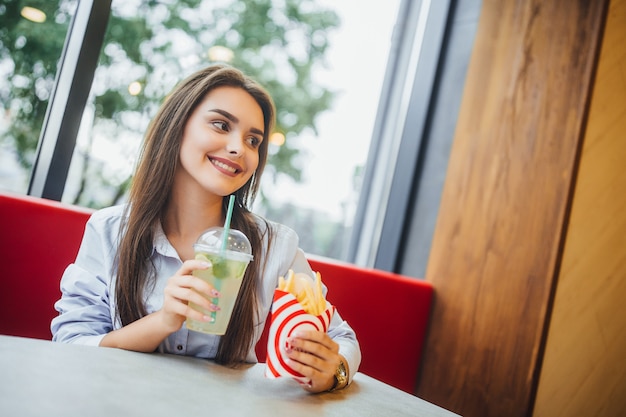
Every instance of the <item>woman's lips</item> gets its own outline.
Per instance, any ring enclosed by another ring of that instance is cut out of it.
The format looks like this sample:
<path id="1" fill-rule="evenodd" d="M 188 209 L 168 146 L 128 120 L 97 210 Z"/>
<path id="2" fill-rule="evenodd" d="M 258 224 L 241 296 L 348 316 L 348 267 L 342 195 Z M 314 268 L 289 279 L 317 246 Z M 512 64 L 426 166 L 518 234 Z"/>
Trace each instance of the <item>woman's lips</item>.
<path id="1" fill-rule="evenodd" d="M 235 164 L 230 161 L 213 157 L 209 157 L 210 162 L 220 171 L 229 175 L 235 175 L 242 171 L 242 169 L 239 165 Z"/>

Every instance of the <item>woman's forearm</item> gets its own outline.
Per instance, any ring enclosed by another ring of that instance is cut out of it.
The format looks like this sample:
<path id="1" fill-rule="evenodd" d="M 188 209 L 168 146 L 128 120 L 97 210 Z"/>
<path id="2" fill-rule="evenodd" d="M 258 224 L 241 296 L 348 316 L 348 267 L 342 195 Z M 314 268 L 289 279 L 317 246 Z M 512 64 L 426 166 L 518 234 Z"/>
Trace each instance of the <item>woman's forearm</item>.
<path id="1" fill-rule="evenodd" d="M 105 347 L 112 347 L 141 352 L 151 352 L 155 351 L 162 341 L 173 332 L 163 325 L 163 322 L 160 316 L 160 311 L 148 315 L 128 325 L 107 334 L 100 342 L 100 346 Z"/>

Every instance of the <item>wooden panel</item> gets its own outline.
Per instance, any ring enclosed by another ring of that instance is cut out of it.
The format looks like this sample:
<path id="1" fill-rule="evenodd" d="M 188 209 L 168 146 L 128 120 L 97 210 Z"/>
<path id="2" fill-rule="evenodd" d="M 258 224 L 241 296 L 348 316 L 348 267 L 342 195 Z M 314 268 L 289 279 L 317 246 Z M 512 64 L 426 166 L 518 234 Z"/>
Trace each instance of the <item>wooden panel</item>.
<path id="1" fill-rule="evenodd" d="M 598 68 L 565 247 L 537 395 L 534 417 L 571 417 L 586 416 L 605 417 L 626 415 L 626 293 L 626 6 L 626 0 L 611 0 Z"/>
<path id="2" fill-rule="evenodd" d="M 436 293 L 432 318 L 417 395 L 467 417 L 525 416 L 531 413 L 549 308 L 561 252 L 564 224 L 571 198 L 570 193 L 589 100 L 590 88 L 607 1 L 535 0 L 485 0 L 469 70 L 426 276 L 434 285 Z"/>

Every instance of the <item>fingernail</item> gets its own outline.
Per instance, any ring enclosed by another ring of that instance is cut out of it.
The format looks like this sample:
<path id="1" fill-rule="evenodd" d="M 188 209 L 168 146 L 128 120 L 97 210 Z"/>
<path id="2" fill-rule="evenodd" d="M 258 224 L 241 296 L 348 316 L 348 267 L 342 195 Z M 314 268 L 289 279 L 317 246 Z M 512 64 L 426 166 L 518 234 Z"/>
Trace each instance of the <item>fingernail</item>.
<path id="1" fill-rule="evenodd" d="M 201 261 L 200 266 L 201 267 L 206 269 L 207 268 L 211 267 L 213 265 L 209 262 L 203 261 Z"/>
<path id="2" fill-rule="evenodd" d="M 220 294 L 217 290 L 213 289 L 210 291 L 210 295 L 213 297 L 220 297 Z"/>
<path id="3" fill-rule="evenodd" d="M 211 304 L 210 308 L 212 311 L 216 311 L 216 312 L 221 310 L 221 309 L 218 305 L 212 304 Z"/>

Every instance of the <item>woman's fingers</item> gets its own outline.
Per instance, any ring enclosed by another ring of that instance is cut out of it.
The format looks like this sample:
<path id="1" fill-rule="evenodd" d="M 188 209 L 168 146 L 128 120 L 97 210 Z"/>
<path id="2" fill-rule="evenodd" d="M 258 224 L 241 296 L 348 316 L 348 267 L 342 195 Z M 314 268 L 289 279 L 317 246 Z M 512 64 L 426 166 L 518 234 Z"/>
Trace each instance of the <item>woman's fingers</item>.
<path id="1" fill-rule="evenodd" d="M 208 283 L 199 278 L 192 275 L 193 271 L 199 269 L 206 269 L 212 266 L 210 263 L 197 260 L 188 260 L 183 265 L 172 277 L 170 277 L 164 290 L 164 303 L 163 308 L 167 313 L 199 320 L 208 320 L 207 314 L 220 309 L 211 300 L 220 296 L 219 292 L 212 286 Z M 197 308 L 205 310 L 200 312 Z"/>
<path id="2" fill-rule="evenodd" d="M 187 260 L 183 265 L 168 281 L 168 287 L 173 288 L 177 287 L 182 288 L 192 289 L 199 293 L 212 298 L 219 297 L 219 292 L 216 291 L 212 285 L 201 279 L 192 275 L 193 271 L 206 269 L 211 267 L 211 263 L 197 260 Z M 187 300 L 184 293 L 179 293 L 184 300 Z"/>
<path id="3" fill-rule="evenodd" d="M 320 392 L 325 391 L 331 388 L 334 382 L 334 375 L 336 367 L 332 367 L 327 363 L 322 366 L 320 361 L 318 364 L 310 362 L 310 358 L 312 355 L 305 353 L 298 353 L 294 356 L 299 359 L 292 359 L 292 357 L 288 360 L 289 366 L 295 371 L 299 373 L 310 381 L 309 384 L 302 384 L 304 389 L 311 392 Z M 318 358 L 313 360 L 313 362 L 321 360 Z"/>
<path id="4" fill-rule="evenodd" d="M 300 332 L 296 332 L 288 341 L 289 345 L 297 350 L 309 352 L 311 354 L 326 360 L 332 360 L 338 358 L 339 347 L 337 343 L 333 341 L 327 333 L 318 331 L 302 331 Z"/>
<path id="5" fill-rule="evenodd" d="M 183 276 L 188 275 L 192 275 L 194 270 L 204 270 L 212 267 L 211 262 L 198 260 L 194 259 L 191 259 L 184 262 L 180 269 L 177 271 L 175 275 Z"/>
<path id="6" fill-rule="evenodd" d="M 203 280 L 192 275 L 178 276 L 175 275 L 169 279 L 167 287 L 171 290 L 178 289 L 184 289 L 193 290 L 197 293 L 199 293 L 211 298 L 215 298 L 220 296 L 219 292 L 210 284 Z M 178 292 L 181 298 L 185 298 L 183 292 Z"/>
<path id="7" fill-rule="evenodd" d="M 289 359 L 289 365 L 297 372 L 311 380 L 310 386 L 303 386 L 304 389 L 313 392 L 318 392 L 326 390 L 330 388 L 334 382 L 334 375 L 340 360 L 338 352 L 338 344 L 331 339 L 325 332 L 311 331 L 295 333 L 289 340 L 287 351 Z"/>
<path id="8" fill-rule="evenodd" d="M 201 289 L 196 289 L 192 287 L 185 287 L 173 286 L 171 287 L 166 287 L 166 297 L 168 296 L 180 301 L 181 307 L 187 307 L 191 308 L 188 303 L 193 303 L 206 310 L 213 310 L 213 305 L 212 298 L 216 298 L 219 294 L 212 289 L 209 292 L 211 299 L 204 295 L 200 293 Z"/>

